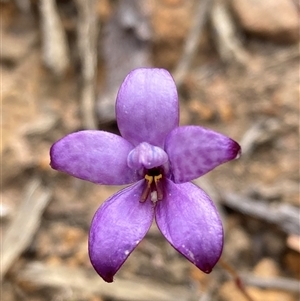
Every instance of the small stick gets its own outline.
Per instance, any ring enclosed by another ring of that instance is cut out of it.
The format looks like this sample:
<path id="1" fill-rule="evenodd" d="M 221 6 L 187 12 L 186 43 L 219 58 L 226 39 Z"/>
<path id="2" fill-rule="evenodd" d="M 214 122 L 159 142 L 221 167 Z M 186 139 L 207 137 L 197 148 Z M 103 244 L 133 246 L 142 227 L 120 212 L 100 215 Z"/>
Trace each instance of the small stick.
<path id="1" fill-rule="evenodd" d="M 96 129 L 97 127 L 95 110 L 96 90 L 95 92 L 96 82 L 97 58 L 97 46 L 96 46 L 98 31 L 98 23 L 95 5 L 95 0 L 76 0 L 75 3 L 77 7 L 79 16 L 78 23 L 78 45 L 81 64 L 82 79 L 81 94 L 81 108 L 84 128 L 89 129 Z"/>
<path id="2" fill-rule="evenodd" d="M 4 276 L 12 264 L 29 245 L 40 224 L 40 220 L 43 213 L 51 198 L 51 194 L 49 191 L 42 187 L 40 181 L 34 178 L 28 185 L 26 189 L 25 196 L 23 201 L 3 238 L 3 242 L 1 250 L 1 258 L 0 281 Z"/>
<path id="3" fill-rule="evenodd" d="M 251 156 L 257 146 L 268 142 L 275 138 L 279 134 L 282 127 L 280 123 L 276 120 L 271 118 L 272 119 L 262 120 L 254 123 L 244 134 L 240 141 L 240 146 L 241 144 L 243 158 L 247 157 L 248 158 Z"/>
<path id="4" fill-rule="evenodd" d="M 63 75 L 67 68 L 69 64 L 69 51 L 66 38 L 66 35 L 63 28 L 62 23 L 58 14 L 56 2 L 53 0 L 40 0 L 40 4 L 39 7 L 41 16 L 42 38 L 43 59 L 45 64 L 55 75 L 59 76 Z"/>
<path id="5" fill-rule="evenodd" d="M 282 204 L 272 205 L 262 200 L 253 199 L 249 197 L 242 195 L 234 193 L 227 192 L 223 192 L 221 202 L 221 204 L 225 205 L 244 214 L 255 217 L 268 222 L 275 224 L 279 227 L 285 232 L 291 234 L 295 234 L 299 235 L 300 233 L 299 217 L 300 211 L 297 207 L 287 204 Z"/>
<path id="6" fill-rule="evenodd" d="M 194 57 L 197 50 L 197 47 L 206 23 L 209 14 L 209 10 L 211 6 L 212 0 L 205 0 L 203 1 L 199 1 L 199 4 L 195 13 L 194 19 L 194 23 L 192 26 L 184 46 L 183 53 L 174 73 L 174 78 L 177 85 L 180 86 L 184 79 Z"/>
<path id="7" fill-rule="evenodd" d="M 264 289 L 273 289 L 287 291 L 291 292 L 300 293 L 300 283 L 298 280 L 285 278 L 281 277 L 271 278 L 266 278 L 258 277 L 253 275 L 245 274 L 244 274 L 240 277 L 242 278 L 244 283 L 248 285 L 253 286 Z"/>
<path id="8" fill-rule="evenodd" d="M 249 294 L 246 290 L 243 282 L 241 277 L 240 276 L 232 266 L 226 262 L 221 258 L 219 261 L 219 263 L 223 269 L 227 271 L 233 278 L 236 286 L 248 301 L 254 301 L 254 300 Z"/>
<path id="9" fill-rule="evenodd" d="M 234 23 L 227 7 L 225 1 L 218 0 L 214 0 L 214 4 L 211 13 L 211 17 L 212 25 L 214 29 L 216 36 L 216 42 L 219 54 L 222 60 L 225 62 L 235 61 L 243 66 L 248 62 L 248 54 L 244 49 L 240 41 L 237 36 L 236 31 L 236 27 Z"/>

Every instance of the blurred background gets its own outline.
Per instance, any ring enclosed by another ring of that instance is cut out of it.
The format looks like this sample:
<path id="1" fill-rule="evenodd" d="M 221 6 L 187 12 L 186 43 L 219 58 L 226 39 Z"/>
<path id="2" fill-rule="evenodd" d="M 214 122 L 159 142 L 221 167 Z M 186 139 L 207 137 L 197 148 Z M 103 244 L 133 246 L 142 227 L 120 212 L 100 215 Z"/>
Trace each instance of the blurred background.
<path id="1" fill-rule="evenodd" d="M 118 0 L 1 0 L 1 51 L 0 55 L 2 119 L 1 164 L 1 301 L 190 301 L 299 301 L 300 259 L 299 138 L 299 2 L 291 0 Z M 49 165 L 49 149 L 55 141 L 69 133 L 83 129 L 101 129 L 117 133 L 114 108 L 116 95 L 119 85 L 130 70 L 142 66 L 165 67 L 174 76 L 180 98 L 181 124 L 196 124 L 211 128 L 233 138 L 242 145 L 242 155 L 239 159 L 219 167 L 195 182 L 209 194 L 219 208 L 225 228 L 225 244 L 222 260 L 209 275 L 202 273 L 179 254 L 168 244 L 154 225 L 118 273 L 113 284 L 105 284 L 91 266 L 87 252 L 87 236 L 91 220 L 96 209 L 119 188 L 94 185 L 52 170 Z M 238 286 L 239 280 L 243 281 L 246 294 Z"/>

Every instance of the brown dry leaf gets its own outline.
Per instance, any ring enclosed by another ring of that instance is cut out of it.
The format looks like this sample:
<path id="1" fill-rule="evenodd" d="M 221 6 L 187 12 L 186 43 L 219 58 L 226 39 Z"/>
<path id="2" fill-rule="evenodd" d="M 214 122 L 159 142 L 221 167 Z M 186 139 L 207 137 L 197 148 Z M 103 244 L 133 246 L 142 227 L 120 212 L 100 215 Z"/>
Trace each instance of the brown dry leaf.
<path id="1" fill-rule="evenodd" d="M 279 266 L 278 265 L 273 259 L 269 258 L 264 258 L 256 265 L 253 272 L 258 276 L 263 277 L 273 277 L 280 276 Z"/>

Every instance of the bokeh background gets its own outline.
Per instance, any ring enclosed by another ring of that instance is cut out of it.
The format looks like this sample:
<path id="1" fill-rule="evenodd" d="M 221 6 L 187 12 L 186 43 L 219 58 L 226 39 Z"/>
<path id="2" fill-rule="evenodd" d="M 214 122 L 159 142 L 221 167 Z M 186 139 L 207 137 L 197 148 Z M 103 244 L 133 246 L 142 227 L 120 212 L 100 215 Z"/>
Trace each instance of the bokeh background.
<path id="1" fill-rule="evenodd" d="M 2 123 L 1 146 L 1 301 L 185 301 L 299 301 L 300 257 L 299 184 L 299 2 L 291 0 L 118 0 L 1 0 L 1 51 L 0 55 Z M 114 109 L 115 98 L 119 85 L 129 71 L 140 66 L 164 67 L 171 72 L 177 84 L 180 101 L 181 124 L 195 124 L 209 127 L 233 138 L 242 145 L 243 153 L 239 159 L 221 166 L 196 181 L 212 198 L 220 210 L 226 234 L 222 260 L 209 275 L 204 274 L 187 261 L 167 243 L 154 225 L 118 273 L 113 284 L 105 284 L 91 267 L 87 252 L 87 235 L 94 212 L 108 197 L 120 188 L 94 185 L 52 170 L 49 165 L 49 149 L 55 141 L 69 133 L 83 129 L 101 129 L 117 133 Z"/>

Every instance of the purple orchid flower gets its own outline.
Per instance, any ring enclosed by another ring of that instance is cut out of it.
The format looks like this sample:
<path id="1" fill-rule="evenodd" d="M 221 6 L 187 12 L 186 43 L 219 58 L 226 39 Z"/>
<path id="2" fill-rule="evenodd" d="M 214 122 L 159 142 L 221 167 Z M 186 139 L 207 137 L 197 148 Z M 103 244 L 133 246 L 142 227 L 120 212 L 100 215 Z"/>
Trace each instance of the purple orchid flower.
<path id="1" fill-rule="evenodd" d="M 86 130 L 70 134 L 55 143 L 50 150 L 52 168 L 65 172 L 75 177 L 98 184 L 115 185 L 132 184 L 112 196 L 97 210 L 91 225 L 89 237 L 89 254 L 93 267 L 105 281 L 112 282 L 115 274 L 146 234 L 155 217 L 159 229 L 172 246 L 202 271 L 209 273 L 217 262 L 222 252 L 223 244 L 223 228 L 218 212 L 208 195 L 201 189 L 190 182 L 223 163 L 236 158 L 240 151 L 240 146 L 233 140 L 214 131 L 197 126 L 179 126 L 179 110 L 176 86 L 169 72 L 163 69 L 142 68 L 134 70 L 126 77 L 119 90 L 116 102 L 116 117 L 121 136 L 102 131 Z"/>

